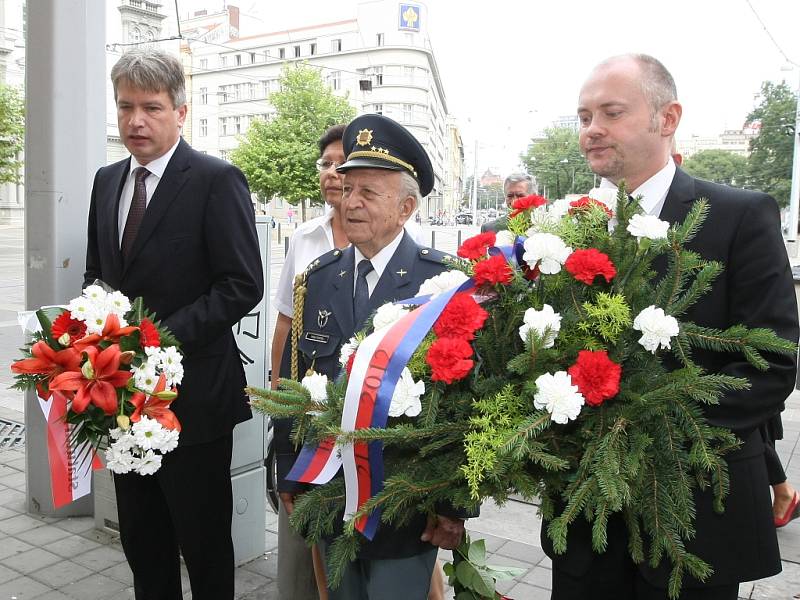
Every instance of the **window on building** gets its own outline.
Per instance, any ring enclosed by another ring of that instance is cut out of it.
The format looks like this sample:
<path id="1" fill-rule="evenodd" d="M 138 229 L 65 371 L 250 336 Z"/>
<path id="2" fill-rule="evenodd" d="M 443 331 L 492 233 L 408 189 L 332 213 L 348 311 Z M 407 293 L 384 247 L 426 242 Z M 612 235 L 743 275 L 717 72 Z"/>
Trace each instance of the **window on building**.
<path id="1" fill-rule="evenodd" d="M 316 55 L 317 51 L 317 44 L 315 43 L 311 43 L 310 46 L 310 55 Z"/>
<path id="2" fill-rule="evenodd" d="M 413 110 L 411 104 L 402 104 L 402 114 L 403 114 L 402 118 L 403 122 L 411 122 L 412 118 Z"/>
<path id="3" fill-rule="evenodd" d="M 222 160 L 229 161 L 229 157 L 230 151 L 226 150 L 220 150 L 220 157 Z"/>
<path id="4" fill-rule="evenodd" d="M 205 70 L 209 69 L 208 68 L 208 59 L 203 58 L 205 59 L 200 59 L 199 64 L 199 68 Z"/>
<path id="5" fill-rule="evenodd" d="M 220 66 L 222 67 L 226 67 L 227 65 L 227 58 L 229 58 L 225 55 L 221 55 L 220 58 Z"/>
<path id="6" fill-rule="evenodd" d="M 227 86 L 219 86 L 218 90 L 218 94 L 219 102 L 223 103 L 228 101 L 228 95 Z"/>
<path id="7" fill-rule="evenodd" d="M 199 88 L 199 95 L 200 105 L 204 105 L 208 104 L 208 91 L 206 87 L 203 87 Z"/>
<path id="8" fill-rule="evenodd" d="M 414 70 L 415 70 L 414 66 L 404 66 L 403 69 L 403 75 L 407 81 L 412 82 L 414 81 Z"/>
<path id="9" fill-rule="evenodd" d="M 219 117 L 219 135 L 224 136 L 229 135 L 228 130 L 228 117 Z"/>
<path id="10" fill-rule="evenodd" d="M 150 42 L 154 41 L 155 37 L 153 30 L 148 29 L 145 36 L 147 41 Z"/>
<path id="11" fill-rule="evenodd" d="M 137 42 L 141 41 L 141 32 L 139 28 L 135 27 L 134 27 L 131 32 L 131 39 L 133 42 Z"/>
<path id="12" fill-rule="evenodd" d="M 374 70 L 375 81 L 377 86 L 383 85 L 383 67 L 375 67 Z"/>
<path id="13" fill-rule="evenodd" d="M 256 53 L 254 52 L 250 52 L 250 62 L 251 64 L 256 62 Z"/>
<path id="14" fill-rule="evenodd" d="M 242 132 L 242 128 L 241 117 L 239 116 L 234 116 L 233 119 L 233 133 L 236 134 L 241 134 Z"/>
<path id="15" fill-rule="evenodd" d="M 334 91 L 341 89 L 341 71 L 332 71 L 328 76 L 328 82 L 331 87 Z"/>
<path id="16" fill-rule="evenodd" d="M 374 104 L 373 107 L 373 112 L 376 114 L 383 115 L 383 104 Z"/>
<path id="17" fill-rule="evenodd" d="M 300 57 L 301 55 L 301 46 L 297 45 L 295 46 L 294 47 L 294 57 Z"/>
<path id="18" fill-rule="evenodd" d="M 240 66 L 242 63 L 242 58 L 241 54 L 238 54 L 234 55 L 234 65 L 236 66 Z"/>
<path id="19" fill-rule="evenodd" d="M 331 41 L 331 52 L 341 52 L 342 50 L 342 40 L 340 39 L 334 39 L 332 40 Z"/>
<path id="20" fill-rule="evenodd" d="M 203 137 L 207 136 L 207 119 L 200 119 L 199 122 L 199 137 Z"/>
<path id="21" fill-rule="evenodd" d="M 382 33 L 377 33 L 376 38 L 376 45 L 379 46 L 383 46 L 384 44 L 384 34 Z"/>
<path id="22" fill-rule="evenodd" d="M 279 57 L 280 59 L 284 59 L 285 57 L 285 48 L 280 48 L 279 51 Z"/>

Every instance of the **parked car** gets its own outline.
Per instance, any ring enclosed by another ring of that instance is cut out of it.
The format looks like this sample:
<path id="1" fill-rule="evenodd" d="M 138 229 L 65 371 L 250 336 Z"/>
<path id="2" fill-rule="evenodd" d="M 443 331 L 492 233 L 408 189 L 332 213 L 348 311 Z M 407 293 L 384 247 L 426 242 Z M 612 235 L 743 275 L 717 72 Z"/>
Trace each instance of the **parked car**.
<path id="1" fill-rule="evenodd" d="M 471 225 L 473 222 L 473 217 L 472 213 L 468 212 L 462 212 L 457 214 L 455 218 L 456 224 L 467 224 Z"/>

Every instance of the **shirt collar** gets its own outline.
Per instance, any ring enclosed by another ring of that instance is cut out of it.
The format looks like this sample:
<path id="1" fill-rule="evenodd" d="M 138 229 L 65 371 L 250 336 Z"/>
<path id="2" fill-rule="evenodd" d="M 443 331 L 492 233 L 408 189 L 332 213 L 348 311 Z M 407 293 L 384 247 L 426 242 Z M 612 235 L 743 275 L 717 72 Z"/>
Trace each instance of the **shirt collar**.
<path id="1" fill-rule="evenodd" d="M 153 175 L 157 176 L 159 179 L 163 177 L 164 172 L 181 139 L 179 136 L 175 144 L 164 154 L 158 158 L 151 161 L 146 165 L 141 165 L 134 156 L 131 156 L 129 173 L 131 173 L 137 168 L 143 166 Z"/>
<path id="2" fill-rule="evenodd" d="M 676 171 L 676 165 L 670 156 L 666 165 L 660 170 L 634 190 L 628 193 L 633 197 L 643 196 L 640 203 L 645 214 L 652 214 L 655 208 L 662 203 L 667 194 L 670 187 Z M 610 188 L 617 189 L 617 186 L 609 180 L 602 178 L 600 185 L 601 188 Z"/>
<path id="3" fill-rule="evenodd" d="M 397 236 L 386 246 L 370 259 L 374 270 L 379 279 L 400 244 L 404 234 L 405 230 L 401 229 Z M 354 265 L 356 268 L 361 260 L 365 260 L 365 258 L 358 248 L 354 246 L 355 254 L 355 260 Z"/>

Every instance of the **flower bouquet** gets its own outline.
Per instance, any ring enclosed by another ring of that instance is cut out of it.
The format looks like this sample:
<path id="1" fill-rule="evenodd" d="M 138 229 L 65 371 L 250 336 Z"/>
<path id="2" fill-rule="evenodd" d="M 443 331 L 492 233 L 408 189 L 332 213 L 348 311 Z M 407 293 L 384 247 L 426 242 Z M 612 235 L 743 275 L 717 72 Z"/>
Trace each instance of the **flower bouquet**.
<path id="1" fill-rule="evenodd" d="M 286 381 L 280 391 L 250 389 L 255 407 L 276 417 L 295 417 L 295 441 L 307 443 L 292 472 L 298 480 L 323 484 L 300 496 L 291 523 L 313 543 L 333 530 L 333 523 L 344 511 L 347 526 L 331 547 L 329 559 L 335 584 L 342 565 L 354 557 L 363 534 L 368 538 L 378 523 L 404 524 L 416 510 L 432 514 L 440 502 L 473 510 L 488 496 L 502 504 L 512 492 L 541 500 L 540 512 L 550 522 L 547 531 L 557 553 L 566 552 L 568 527 L 579 517 L 592 524 L 592 548 L 599 553 L 605 550 L 608 519 L 620 512 L 628 528 L 633 561 L 671 561 L 670 596 L 677 597 L 685 572 L 702 581 L 712 573 L 709 565 L 683 545 L 694 536 L 694 489 L 711 489 L 718 512 L 723 510 L 729 483 L 724 455 L 741 443 L 729 430 L 709 426 L 702 410 L 730 390 L 747 389 L 748 380 L 705 371 L 692 358 L 692 350 L 741 353 L 755 368 L 768 368 L 761 352 L 793 354 L 796 346 L 767 330 L 735 326 L 723 331 L 706 328 L 683 319 L 686 312 L 709 288 L 724 267 L 685 248 L 702 224 L 709 207 L 698 200 L 683 223 L 672 226 L 644 213 L 621 187 L 615 199 L 605 202 L 589 198 L 549 203 L 537 195 L 516 200 L 507 231 L 483 233 L 465 241 L 445 272 L 424 283 L 416 296 L 378 310 L 372 335 L 363 331 L 341 349 L 345 375 L 335 381 Z M 339 461 L 346 477 L 330 479 Z"/>
<path id="2" fill-rule="evenodd" d="M 65 422 L 70 426 L 68 442 L 72 449 L 82 448 L 82 461 L 99 449 L 105 449 L 106 465 L 114 473 L 136 472 L 141 475 L 150 475 L 160 468 L 162 456 L 177 447 L 180 424 L 169 406 L 177 396 L 176 386 L 180 384 L 183 376 L 182 358 L 177 340 L 144 309 L 141 297 L 132 303 L 120 291 L 108 291 L 101 285 L 96 284 L 87 287 L 81 296 L 70 301 L 67 307 L 46 307 L 35 312 L 40 328 L 32 334 L 32 340 L 23 351 L 26 356 L 10 365 L 16 381 L 14 387 L 21 390 L 35 389 L 41 401 L 48 402 L 55 396 L 66 401 Z"/>

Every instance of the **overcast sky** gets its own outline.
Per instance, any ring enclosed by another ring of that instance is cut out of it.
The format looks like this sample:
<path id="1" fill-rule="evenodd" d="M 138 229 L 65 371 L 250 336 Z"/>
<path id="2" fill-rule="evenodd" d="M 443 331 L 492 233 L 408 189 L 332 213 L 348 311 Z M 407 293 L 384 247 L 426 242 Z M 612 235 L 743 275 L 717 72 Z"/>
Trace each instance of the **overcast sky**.
<path id="1" fill-rule="evenodd" d="M 504 172 L 516 165 L 532 134 L 549 125 L 557 116 L 574 114 L 580 85 L 593 66 L 605 57 L 626 52 L 646 52 L 660 59 L 674 75 L 684 110 L 678 136 L 717 134 L 727 128 L 741 128 L 763 80 L 787 80 L 795 90 L 800 82 L 800 68 L 789 64 L 781 51 L 796 65 L 800 63 L 800 0 L 608 0 L 601 2 L 586 0 L 492 0 L 484 3 L 467 0 L 427 0 L 430 37 L 443 82 L 449 111 L 459 121 L 471 171 L 472 152 L 477 138 L 479 171 L 489 166 Z M 295 0 L 291 2 L 235 0 L 241 11 L 264 19 L 265 32 L 356 17 L 357 0 Z M 223 0 L 177 0 L 182 14 L 193 8 L 221 8 Z M 169 13 L 175 2 L 164 2 L 164 11 Z"/>

